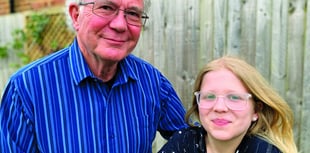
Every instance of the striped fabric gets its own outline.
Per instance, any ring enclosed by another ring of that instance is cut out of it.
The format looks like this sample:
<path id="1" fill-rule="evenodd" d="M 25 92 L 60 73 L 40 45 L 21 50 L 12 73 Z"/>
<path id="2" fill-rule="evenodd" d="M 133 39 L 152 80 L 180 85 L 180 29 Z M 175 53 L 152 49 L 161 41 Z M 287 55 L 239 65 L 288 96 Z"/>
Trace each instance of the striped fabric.
<path id="1" fill-rule="evenodd" d="M 119 69 L 114 82 L 111 88 L 105 83 L 96 78 L 90 70 L 85 61 L 78 47 L 77 41 L 75 39 L 73 44 L 69 47 L 48 56 L 30 64 L 21 69 L 13 75 L 8 83 L 2 99 L 0 110 L 0 121 L 1 125 L 0 136 L 0 149 L 1 153 L 14 152 L 72 153 L 147 153 L 152 152 L 152 144 L 157 130 L 166 136 L 170 136 L 172 131 L 186 127 L 184 120 L 185 111 L 179 99 L 168 80 L 156 69 L 146 62 L 132 55 L 130 55 L 119 63 Z"/>

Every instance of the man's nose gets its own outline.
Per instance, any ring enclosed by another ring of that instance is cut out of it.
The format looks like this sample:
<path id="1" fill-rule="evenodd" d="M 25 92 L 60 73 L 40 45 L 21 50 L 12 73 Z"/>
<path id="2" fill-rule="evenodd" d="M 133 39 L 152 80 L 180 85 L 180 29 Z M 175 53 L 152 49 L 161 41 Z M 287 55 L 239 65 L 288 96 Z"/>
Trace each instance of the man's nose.
<path id="1" fill-rule="evenodd" d="M 126 15 L 125 14 L 123 10 L 118 10 L 115 15 L 110 22 L 110 26 L 118 31 L 124 31 L 126 29 L 127 25 Z"/>

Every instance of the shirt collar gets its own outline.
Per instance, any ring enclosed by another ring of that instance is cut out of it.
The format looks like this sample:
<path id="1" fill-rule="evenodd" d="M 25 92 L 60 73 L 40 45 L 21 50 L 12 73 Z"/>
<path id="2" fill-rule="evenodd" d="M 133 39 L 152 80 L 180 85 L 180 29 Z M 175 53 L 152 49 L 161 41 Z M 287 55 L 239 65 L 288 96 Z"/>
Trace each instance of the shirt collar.
<path id="1" fill-rule="evenodd" d="M 141 73 L 138 71 L 134 71 L 134 69 L 131 62 L 133 61 L 133 58 L 136 58 L 132 55 L 128 55 L 126 58 L 119 62 L 119 65 L 116 80 L 115 82 L 121 84 L 128 82 L 130 79 L 134 80 L 138 80 L 137 73 Z"/>

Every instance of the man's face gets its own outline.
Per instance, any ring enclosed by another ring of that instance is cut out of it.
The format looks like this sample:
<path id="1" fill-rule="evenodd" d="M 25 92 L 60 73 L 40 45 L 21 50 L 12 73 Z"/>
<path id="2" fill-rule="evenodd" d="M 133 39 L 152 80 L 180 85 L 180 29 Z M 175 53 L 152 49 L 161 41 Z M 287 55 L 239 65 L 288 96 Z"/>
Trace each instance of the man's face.
<path id="1" fill-rule="evenodd" d="M 87 61 L 97 60 L 101 60 L 115 62 L 119 61 L 128 55 L 134 48 L 138 42 L 142 26 L 136 26 L 128 24 L 122 10 L 129 9 L 133 9 L 143 11 L 143 0 L 97 0 L 95 8 L 102 9 L 110 9 L 110 7 L 116 9 L 121 9 L 115 15 L 108 18 L 104 18 L 94 14 L 92 10 L 95 4 L 88 4 L 83 7 L 79 10 L 79 14 L 74 25 L 77 32 L 77 38 L 81 49 Z M 99 4 L 103 6 L 99 6 Z"/>

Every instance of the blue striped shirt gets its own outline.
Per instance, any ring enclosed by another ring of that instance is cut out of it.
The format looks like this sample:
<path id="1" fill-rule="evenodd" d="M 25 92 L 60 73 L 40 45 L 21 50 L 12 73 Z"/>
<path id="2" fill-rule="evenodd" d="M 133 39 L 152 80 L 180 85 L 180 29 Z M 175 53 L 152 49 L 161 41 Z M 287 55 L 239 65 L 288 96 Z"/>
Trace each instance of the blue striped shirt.
<path id="1" fill-rule="evenodd" d="M 185 111 L 171 84 L 159 71 L 150 64 L 134 56 L 130 55 L 120 62 L 114 83 L 110 87 L 99 79 L 91 72 L 82 55 L 75 39 L 71 46 L 34 62 L 17 71 L 10 79 L 3 94 L 0 110 L 0 149 L 1 153 L 13 152 L 78 153 L 147 153 L 152 152 L 152 142 L 155 137 L 156 131 L 167 137 L 171 136 L 172 132 L 187 127 L 184 121 Z"/>

